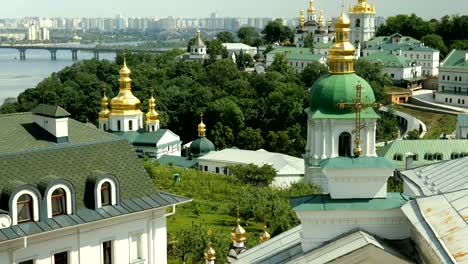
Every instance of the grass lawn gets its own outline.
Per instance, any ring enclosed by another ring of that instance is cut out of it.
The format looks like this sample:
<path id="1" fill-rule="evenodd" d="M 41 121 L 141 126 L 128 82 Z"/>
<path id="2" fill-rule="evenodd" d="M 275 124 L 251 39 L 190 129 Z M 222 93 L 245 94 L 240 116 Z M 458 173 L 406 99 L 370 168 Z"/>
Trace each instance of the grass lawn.
<path id="1" fill-rule="evenodd" d="M 456 129 L 457 117 L 454 115 L 444 114 L 407 108 L 400 106 L 393 106 L 394 109 L 411 115 L 417 118 L 427 125 L 427 133 L 423 139 L 438 139 L 440 135 L 444 133 L 448 134 L 452 134 Z"/>

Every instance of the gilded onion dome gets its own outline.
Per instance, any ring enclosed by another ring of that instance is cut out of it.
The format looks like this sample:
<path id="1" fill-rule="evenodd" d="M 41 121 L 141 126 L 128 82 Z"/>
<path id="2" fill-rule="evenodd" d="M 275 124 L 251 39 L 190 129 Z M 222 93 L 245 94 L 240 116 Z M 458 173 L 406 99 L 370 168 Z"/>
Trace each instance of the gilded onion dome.
<path id="1" fill-rule="evenodd" d="M 355 49 L 353 45 L 349 42 L 350 28 L 350 22 L 349 18 L 345 15 L 343 9 L 340 16 L 335 22 L 335 29 L 336 33 L 335 42 L 331 48 L 329 52 L 329 73 L 353 73 L 355 64 Z"/>
<path id="2" fill-rule="evenodd" d="M 107 94 L 104 94 L 101 104 L 102 108 L 100 112 L 99 113 L 99 120 L 107 120 L 109 118 L 110 112 L 108 108 L 108 99 L 106 95 Z"/>
<path id="3" fill-rule="evenodd" d="M 156 111 L 155 109 L 156 105 L 156 101 L 152 94 L 148 106 L 149 109 L 147 113 L 146 114 L 146 124 L 152 124 L 159 123 L 159 115 Z"/>
<path id="4" fill-rule="evenodd" d="M 271 237 L 271 236 L 267 231 L 267 226 L 264 226 L 264 230 L 260 236 L 260 238 L 261 242 L 265 242 L 269 240 Z"/>
<path id="5" fill-rule="evenodd" d="M 131 72 L 129 68 L 127 67 L 126 63 L 126 59 L 124 56 L 124 63 L 122 67 L 119 72 L 120 77 L 119 80 L 119 94 L 111 100 L 111 115 L 136 115 L 141 114 L 140 105 L 140 100 L 132 94 L 131 87 L 131 81 L 130 76 Z"/>
<path id="6" fill-rule="evenodd" d="M 304 10 L 301 10 L 300 12 L 299 21 L 300 27 L 304 27 L 305 21 L 305 19 Z"/>
<path id="7" fill-rule="evenodd" d="M 332 26 L 332 22 L 333 24 L 332 19 L 333 18 L 329 18 L 328 23 L 328 28 L 331 28 Z"/>
<path id="8" fill-rule="evenodd" d="M 231 234 L 231 238 L 233 242 L 238 243 L 244 242 L 246 239 L 246 232 L 242 226 L 240 224 L 240 219 L 238 216 L 236 226 L 232 229 Z"/>
<path id="9" fill-rule="evenodd" d="M 203 122 L 203 114 L 201 114 L 200 117 L 201 120 L 199 125 L 198 126 L 198 136 L 199 138 L 203 138 L 206 137 L 206 126 Z"/>
<path id="10" fill-rule="evenodd" d="M 368 2 L 368 0 L 358 0 L 358 3 L 354 6 L 353 7 L 350 3 L 350 8 L 349 13 L 363 13 L 374 14 L 375 12 L 375 6 L 374 1 L 372 5 L 371 6 Z"/>
<path id="11" fill-rule="evenodd" d="M 314 5 L 314 0 L 310 0 L 309 3 L 309 8 L 307 9 L 307 13 L 310 14 L 316 14 L 316 9 Z"/>
<path id="12" fill-rule="evenodd" d="M 318 20 L 319 27 L 323 27 L 324 25 L 324 20 L 325 22 L 323 10 L 321 10 L 320 13 Z"/>
<path id="13" fill-rule="evenodd" d="M 204 252 L 204 257 L 206 261 L 214 261 L 216 258 L 216 253 L 212 246 L 212 244 L 213 243 L 209 242 L 207 247 L 205 251 Z"/>

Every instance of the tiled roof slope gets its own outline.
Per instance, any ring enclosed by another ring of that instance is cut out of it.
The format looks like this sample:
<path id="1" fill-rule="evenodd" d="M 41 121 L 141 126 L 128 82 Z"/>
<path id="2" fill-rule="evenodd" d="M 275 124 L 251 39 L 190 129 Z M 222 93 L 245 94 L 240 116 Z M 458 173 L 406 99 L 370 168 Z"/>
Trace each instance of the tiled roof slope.
<path id="1" fill-rule="evenodd" d="M 45 139 L 42 128 L 32 123 L 32 113 L 19 113 L 15 114 L 0 115 L 0 153 L 4 154 L 14 152 L 35 150 L 53 147 L 58 145 Z M 92 127 L 71 119 L 68 120 L 69 132 L 69 144 L 79 144 L 87 142 L 98 142 L 104 140 L 114 139 L 117 137 L 110 134 L 99 131 L 97 128 Z"/>
<path id="2" fill-rule="evenodd" d="M 466 59 L 466 55 L 468 52 L 468 50 L 452 50 L 450 53 L 441 64 L 441 68 L 461 68 L 468 69 L 468 62 Z"/>
<path id="3" fill-rule="evenodd" d="M 36 106 L 31 112 L 35 114 L 51 117 L 66 117 L 70 116 L 70 113 L 69 113 L 64 109 L 59 106 L 55 106 L 51 105 L 39 104 L 41 105 Z"/>
<path id="4" fill-rule="evenodd" d="M 362 59 L 373 62 L 378 62 L 382 63 L 385 67 L 407 67 L 411 66 L 411 60 L 407 60 L 402 57 L 397 55 L 392 51 L 379 51 L 373 53 L 368 56 L 362 58 Z"/>
<path id="5" fill-rule="evenodd" d="M 417 154 L 417 159 L 413 163 L 414 166 L 421 166 L 436 163 L 441 161 L 435 160 L 430 161 L 424 159 L 425 154 L 428 153 L 434 154 L 439 153 L 443 155 L 442 160 L 449 160 L 452 153 L 457 153 L 459 154 L 468 152 L 468 140 L 465 139 L 461 140 L 397 140 L 377 150 L 378 156 L 383 157 L 394 163 L 397 168 L 405 168 L 405 158 L 401 161 L 394 160 L 394 155 L 399 154 L 405 156 L 409 153 Z"/>

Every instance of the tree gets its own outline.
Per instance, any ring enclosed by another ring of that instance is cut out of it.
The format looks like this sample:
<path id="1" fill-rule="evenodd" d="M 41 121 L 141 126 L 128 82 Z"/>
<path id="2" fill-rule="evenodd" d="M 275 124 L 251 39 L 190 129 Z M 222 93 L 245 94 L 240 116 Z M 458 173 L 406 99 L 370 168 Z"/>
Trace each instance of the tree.
<path id="1" fill-rule="evenodd" d="M 304 38 L 304 47 L 309 48 L 310 48 L 312 52 L 313 51 L 314 45 L 314 37 L 312 32 L 309 33 L 308 32 Z"/>
<path id="2" fill-rule="evenodd" d="M 421 38 L 421 40 L 425 45 L 438 50 L 442 53 L 440 54 L 446 55 L 447 53 L 447 48 L 441 36 L 434 34 L 430 34 Z"/>
<path id="3" fill-rule="evenodd" d="M 207 78 L 209 83 L 213 85 L 217 85 L 221 86 L 225 85 L 227 81 L 235 80 L 235 79 L 239 78 L 240 74 L 236 64 L 232 60 L 226 59 L 221 59 L 223 60 L 218 60 L 208 66 L 206 70 L 207 72 Z"/>
<path id="4" fill-rule="evenodd" d="M 257 31 L 254 27 L 242 27 L 238 30 L 237 34 L 238 38 L 242 41 L 241 42 L 246 44 L 249 45 L 249 44 L 245 42 L 249 42 L 254 39 L 259 37 L 259 35 Z"/>
<path id="5" fill-rule="evenodd" d="M 254 129 L 250 127 L 248 127 L 244 130 L 240 131 L 238 135 L 237 136 L 237 141 L 238 147 L 242 149 L 253 150 L 257 150 L 262 148 L 265 142 L 261 134 L 261 130 L 259 129 Z"/>
<path id="6" fill-rule="evenodd" d="M 420 135 L 418 130 L 414 129 L 414 130 L 408 132 L 406 139 L 409 140 L 418 140 Z"/>
<path id="7" fill-rule="evenodd" d="M 210 137 L 213 141 L 214 145 L 217 146 L 217 150 L 222 150 L 226 148 L 231 147 L 234 141 L 234 137 L 233 130 L 227 126 L 223 126 L 222 122 L 217 122 L 213 128 L 212 128 L 210 133 Z"/>
<path id="8" fill-rule="evenodd" d="M 357 60 L 356 67 L 356 74 L 360 76 L 370 83 L 370 84 L 374 90 L 375 98 L 376 96 L 376 101 L 380 102 L 384 102 L 387 100 L 385 95 L 384 88 L 386 86 L 391 86 L 392 82 L 389 76 L 382 74 L 383 69 L 383 65 L 376 63 L 372 63 L 361 58 Z"/>
<path id="9" fill-rule="evenodd" d="M 223 43 L 231 43 L 235 42 L 235 37 L 233 33 L 228 31 L 222 31 L 224 32 L 219 32 L 216 36 L 217 40 L 221 41 Z"/>
<path id="10" fill-rule="evenodd" d="M 317 61 L 313 61 L 307 65 L 303 70 L 300 75 L 301 80 L 305 87 L 311 87 L 317 80 L 329 72 L 326 66 Z"/>
<path id="11" fill-rule="evenodd" d="M 246 65 L 246 63 L 243 50 L 241 49 L 239 53 L 236 58 L 236 63 L 239 70 L 244 70 Z"/>
<path id="12" fill-rule="evenodd" d="M 265 28 L 262 32 L 263 35 L 264 33 L 264 38 L 267 43 L 273 43 L 278 42 L 282 43 L 291 40 L 293 36 L 293 33 L 289 27 L 283 25 L 283 23 L 282 19 L 277 19 L 274 21 L 272 21 L 267 24 Z"/>
<path id="13" fill-rule="evenodd" d="M 218 99 L 214 101 L 209 103 L 206 112 L 206 118 L 207 125 L 214 123 L 215 124 L 221 122 L 225 125 L 237 132 L 244 127 L 244 119 L 243 112 L 233 99 L 229 97 L 223 97 L 225 98 Z"/>
<path id="14" fill-rule="evenodd" d="M 222 42 L 218 40 L 211 40 L 213 41 L 208 41 L 206 42 L 207 48 L 207 53 L 209 56 L 209 64 L 210 64 L 217 60 L 218 56 L 223 54 L 223 49 Z"/>
<path id="15" fill-rule="evenodd" d="M 266 164 L 261 167 L 253 164 L 247 165 L 233 165 L 228 167 L 230 173 L 238 179 L 246 184 L 250 184 L 254 186 L 266 186 L 270 185 L 277 173 L 277 171 L 271 166 L 273 165 Z"/>

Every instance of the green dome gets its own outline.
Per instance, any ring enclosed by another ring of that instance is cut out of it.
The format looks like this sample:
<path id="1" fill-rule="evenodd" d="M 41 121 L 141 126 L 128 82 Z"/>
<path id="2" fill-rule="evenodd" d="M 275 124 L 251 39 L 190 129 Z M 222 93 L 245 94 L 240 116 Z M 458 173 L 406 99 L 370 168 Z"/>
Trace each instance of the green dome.
<path id="1" fill-rule="evenodd" d="M 215 150 L 215 146 L 214 145 L 210 140 L 205 137 L 201 137 L 193 141 L 190 146 L 190 153 L 195 156 L 200 156 L 208 154 L 210 151 L 214 151 Z"/>
<path id="2" fill-rule="evenodd" d="M 344 115 L 352 113 L 352 109 L 339 110 L 337 105 L 341 102 L 351 103 L 355 101 L 356 97 L 356 87 L 359 82 L 362 86 L 362 101 L 367 104 L 376 102 L 373 90 L 367 81 L 353 73 L 351 74 L 327 74 L 315 82 L 311 88 L 309 93 L 310 103 L 310 110 L 313 112 L 317 112 L 325 116 L 332 117 L 329 115 Z M 363 118 L 377 118 L 378 116 L 373 109 L 369 107 L 363 111 Z"/>

